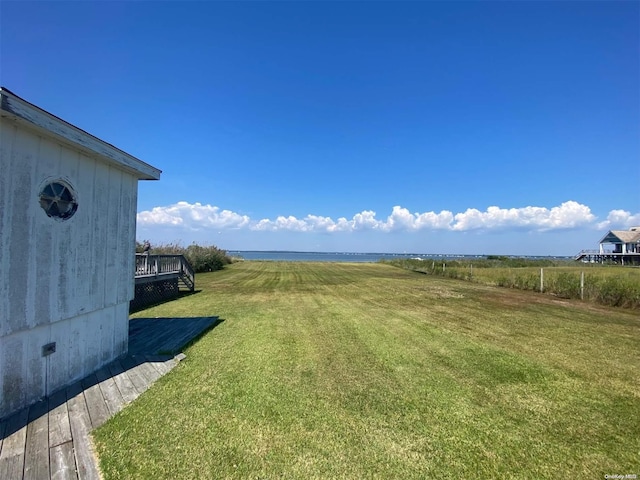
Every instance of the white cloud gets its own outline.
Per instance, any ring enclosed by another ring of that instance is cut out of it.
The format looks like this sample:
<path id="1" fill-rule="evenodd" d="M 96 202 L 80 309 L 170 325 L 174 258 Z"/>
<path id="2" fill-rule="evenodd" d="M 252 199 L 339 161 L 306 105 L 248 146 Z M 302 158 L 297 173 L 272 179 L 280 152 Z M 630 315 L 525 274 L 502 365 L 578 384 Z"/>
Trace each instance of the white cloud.
<path id="1" fill-rule="evenodd" d="M 444 210 L 439 213 L 429 212 L 420 214 L 416 214 L 415 224 L 418 229 L 449 229 L 454 218 L 454 216 L 452 212 Z"/>
<path id="2" fill-rule="evenodd" d="M 266 231 L 307 231 L 311 230 L 308 224 L 303 220 L 298 219 L 293 216 L 283 217 L 285 216 L 280 216 L 275 219 L 277 220 L 262 219 L 254 225 L 250 226 L 251 230 Z"/>
<path id="3" fill-rule="evenodd" d="M 178 226 L 193 230 L 199 230 L 205 228 L 242 228 L 247 226 L 250 221 L 249 217 L 237 214 L 228 210 L 222 210 L 218 207 L 209 205 L 203 205 L 199 203 L 192 204 L 182 201 L 175 204 L 163 207 L 155 207 L 149 211 L 144 211 L 137 214 L 137 221 L 139 225 L 143 227 L 154 226 Z"/>
<path id="4" fill-rule="evenodd" d="M 382 225 L 382 229 L 386 231 L 397 231 L 402 230 L 411 231 L 416 230 L 415 216 L 407 209 L 399 206 L 394 206 L 391 215 L 388 217 L 386 222 Z"/>
<path id="5" fill-rule="evenodd" d="M 179 215 L 177 211 L 171 207 L 155 207 L 150 211 L 143 211 L 137 214 L 137 223 L 142 226 L 153 225 L 158 226 L 162 225 L 169 226 L 181 226 L 183 223 L 183 218 Z"/>
<path id="6" fill-rule="evenodd" d="M 249 226 L 252 230 L 267 231 L 279 231 L 322 232 L 326 233 L 341 232 L 350 232 L 372 230 L 387 232 L 396 231 L 414 231 L 422 229 L 448 229 L 453 218 L 453 213 L 445 211 L 438 214 L 433 212 L 412 214 L 405 208 L 398 206 L 394 206 L 391 213 L 385 221 L 376 219 L 376 211 L 366 210 L 356 214 L 349 220 L 342 216 L 335 221 L 329 217 L 309 215 L 301 219 L 291 216 L 287 217 L 279 216 L 275 220 L 263 219 Z"/>
<path id="7" fill-rule="evenodd" d="M 540 231 L 567 229 L 593 225 L 596 219 L 588 206 L 572 201 L 568 201 L 551 208 L 530 206 L 508 209 L 492 206 L 483 211 L 473 208 L 455 214 L 451 211 L 412 213 L 402 206 L 394 206 L 389 216 L 383 220 L 377 218 L 375 211 L 367 210 L 357 213 L 350 219 L 343 217 L 334 220 L 330 217 L 309 214 L 302 218 L 291 216 L 279 216 L 274 219 L 253 220 L 246 216 L 214 206 L 181 201 L 175 204 L 138 213 L 138 224 L 142 227 L 164 226 L 193 230 L 216 229 L 247 229 L 255 231 L 282 231 L 327 233 L 369 231 L 392 232 L 402 231 L 409 232 L 424 230 L 446 230 L 453 231 L 521 229 Z M 612 210 L 606 221 L 596 224 L 598 230 L 618 226 L 625 228 L 632 225 L 640 225 L 640 215 L 621 210 Z"/>
<path id="8" fill-rule="evenodd" d="M 479 229 L 518 228 L 527 228 L 540 231 L 573 228 L 590 224 L 595 220 L 595 216 L 591 213 L 590 208 L 574 201 L 568 201 L 550 209 L 543 207 L 531 207 L 504 209 L 494 206 L 489 207 L 485 212 L 474 209 L 468 209 L 463 213 L 455 214 L 452 230 L 461 231 Z"/>
<path id="9" fill-rule="evenodd" d="M 624 210 L 613 210 L 609 212 L 606 220 L 597 224 L 597 228 L 601 230 L 622 229 L 626 229 L 635 226 L 640 226 L 640 212 L 633 215 L 629 212 Z"/>
<path id="10" fill-rule="evenodd" d="M 394 206 L 391 213 L 385 221 L 370 220 L 376 222 L 375 227 L 376 229 L 387 232 L 400 231 L 414 231 L 426 229 L 436 230 L 439 229 L 450 229 L 453 218 L 453 214 L 448 211 L 443 211 L 439 213 L 432 212 L 420 213 L 412 213 L 406 208 L 399 206 Z M 374 212 L 369 212 L 375 214 Z"/>
<path id="11" fill-rule="evenodd" d="M 359 231 L 366 230 L 376 230 L 381 228 L 381 222 L 375 218 L 376 214 L 375 211 L 368 210 L 362 212 L 355 215 L 352 220 L 347 222 L 344 218 L 340 219 L 344 229 Z"/>
<path id="12" fill-rule="evenodd" d="M 371 211 L 364 211 L 355 215 L 350 221 L 343 217 L 335 221 L 328 217 L 309 215 L 300 220 L 294 216 L 285 217 L 281 215 L 274 220 L 263 219 L 250 226 L 251 230 L 268 231 L 288 231 L 311 232 L 328 232 L 351 231 L 374 229 L 380 228 L 381 222 L 375 219 L 375 212 Z"/>

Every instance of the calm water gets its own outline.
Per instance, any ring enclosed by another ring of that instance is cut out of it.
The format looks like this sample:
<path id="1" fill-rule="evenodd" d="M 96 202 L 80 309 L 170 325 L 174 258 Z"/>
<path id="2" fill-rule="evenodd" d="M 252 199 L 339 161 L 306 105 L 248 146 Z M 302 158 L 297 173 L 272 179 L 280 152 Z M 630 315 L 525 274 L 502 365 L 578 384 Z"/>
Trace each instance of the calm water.
<path id="1" fill-rule="evenodd" d="M 415 258 L 430 259 L 480 258 L 484 257 L 482 256 L 415 254 L 370 253 L 308 252 L 266 251 L 227 251 L 227 255 L 241 257 L 247 260 L 295 261 L 328 262 L 376 262 L 382 259 Z"/>

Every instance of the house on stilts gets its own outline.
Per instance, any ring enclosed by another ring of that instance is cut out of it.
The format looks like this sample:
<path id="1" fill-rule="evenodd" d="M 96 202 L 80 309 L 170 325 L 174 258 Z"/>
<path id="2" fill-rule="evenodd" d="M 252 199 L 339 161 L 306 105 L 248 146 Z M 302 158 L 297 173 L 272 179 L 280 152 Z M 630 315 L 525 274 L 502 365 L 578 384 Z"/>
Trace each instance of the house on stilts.
<path id="1" fill-rule="evenodd" d="M 575 258 L 575 260 L 591 263 L 614 263 L 622 265 L 640 265 L 640 226 L 632 227 L 628 230 L 611 230 L 599 241 L 599 250 L 582 250 Z"/>

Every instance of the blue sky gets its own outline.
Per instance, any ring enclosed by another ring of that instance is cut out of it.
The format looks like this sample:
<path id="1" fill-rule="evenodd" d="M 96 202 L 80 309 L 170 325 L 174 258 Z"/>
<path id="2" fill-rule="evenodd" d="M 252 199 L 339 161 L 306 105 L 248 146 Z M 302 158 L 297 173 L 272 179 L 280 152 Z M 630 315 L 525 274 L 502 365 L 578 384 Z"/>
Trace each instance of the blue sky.
<path id="1" fill-rule="evenodd" d="M 138 238 L 161 242 L 214 244 L 226 249 L 545 255 L 571 255 L 584 248 L 594 248 L 607 230 L 640 225 L 640 1 L 382 2 L 377 1 L 221 2 L 16 2 L 0 1 L 0 82 L 23 98 L 163 170 L 160 182 L 140 182 L 138 205 Z"/>

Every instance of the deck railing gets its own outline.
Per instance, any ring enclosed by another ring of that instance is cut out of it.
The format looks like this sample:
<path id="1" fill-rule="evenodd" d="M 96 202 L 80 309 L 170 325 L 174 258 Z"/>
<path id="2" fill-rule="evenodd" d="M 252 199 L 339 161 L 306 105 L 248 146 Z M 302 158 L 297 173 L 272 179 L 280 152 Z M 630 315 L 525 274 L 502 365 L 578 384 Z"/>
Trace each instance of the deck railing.
<path id="1" fill-rule="evenodd" d="M 626 253 L 611 251 L 587 250 L 583 250 L 574 257 L 574 260 L 592 263 L 603 263 L 608 262 L 619 263 L 622 265 L 640 265 L 640 252 L 624 252 Z"/>
<path id="2" fill-rule="evenodd" d="M 185 284 L 192 291 L 195 285 L 195 275 L 192 267 L 183 255 L 158 255 L 136 254 L 135 274 L 135 278 L 139 279 L 151 277 L 160 277 L 166 275 L 177 275 Z"/>

